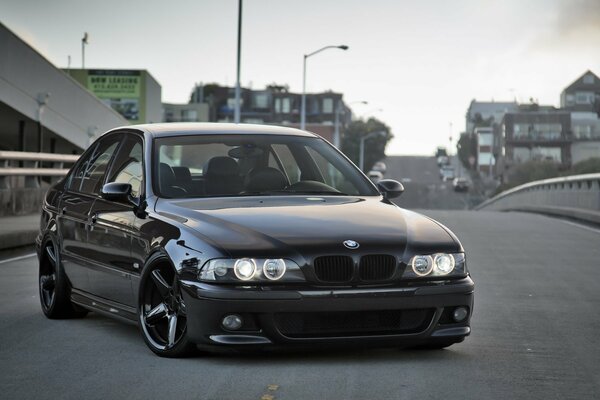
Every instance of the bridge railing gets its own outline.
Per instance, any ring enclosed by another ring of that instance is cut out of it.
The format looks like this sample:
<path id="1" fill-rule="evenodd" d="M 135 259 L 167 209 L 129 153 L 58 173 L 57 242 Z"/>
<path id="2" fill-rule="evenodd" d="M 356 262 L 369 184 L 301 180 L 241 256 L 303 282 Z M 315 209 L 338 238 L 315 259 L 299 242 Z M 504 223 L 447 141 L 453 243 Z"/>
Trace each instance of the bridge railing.
<path id="1" fill-rule="evenodd" d="M 68 172 L 68 168 L 64 168 L 66 164 L 70 165 L 77 161 L 80 155 L 70 155 L 46 153 L 41 153 L 10 151 L 0 151 L 0 189 L 10 189 L 16 187 L 36 188 L 40 187 L 40 178 L 45 177 L 50 177 L 53 181 L 63 176 Z M 24 179 L 18 180 L 10 177 L 24 177 Z"/>
<path id="2" fill-rule="evenodd" d="M 478 205 L 475 209 L 482 210 L 515 211 L 529 211 L 579 219 L 600 224 L 600 173 L 595 173 L 555 178 L 531 182 L 506 191 Z"/>

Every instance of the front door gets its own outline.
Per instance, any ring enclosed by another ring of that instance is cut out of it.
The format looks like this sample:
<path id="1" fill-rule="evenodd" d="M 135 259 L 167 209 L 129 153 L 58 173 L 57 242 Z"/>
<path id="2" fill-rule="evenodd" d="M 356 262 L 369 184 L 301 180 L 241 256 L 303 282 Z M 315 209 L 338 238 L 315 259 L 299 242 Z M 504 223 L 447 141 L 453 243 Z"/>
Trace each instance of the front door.
<path id="1" fill-rule="evenodd" d="M 138 236 L 133 225 L 136 217 L 133 202 L 115 202 L 100 198 L 95 201 L 90 212 L 91 220 L 91 226 L 88 235 L 90 257 L 93 261 L 90 278 L 92 282 L 94 294 L 104 299 L 128 306 L 135 307 L 135 301 L 133 294 L 131 278 L 133 274 L 139 273 L 140 265 L 135 263 L 132 257 L 131 248 L 132 238 Z M 136 135 L 126 134 L 122 145 L 112 164 L 105 183 L 116 182 L 131 184 L 132 188 L 131 196 L 134 203 L 140 201 L 143 184 L 142 157 L 143 145 L 142 139 Z"/>

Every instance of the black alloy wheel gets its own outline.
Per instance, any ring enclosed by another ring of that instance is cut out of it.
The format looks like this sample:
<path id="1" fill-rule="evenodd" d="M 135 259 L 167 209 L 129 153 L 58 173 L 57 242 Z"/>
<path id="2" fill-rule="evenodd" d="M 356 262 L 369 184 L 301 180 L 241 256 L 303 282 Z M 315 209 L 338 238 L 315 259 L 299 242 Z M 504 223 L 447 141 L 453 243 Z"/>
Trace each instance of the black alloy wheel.
<path id="1" fill-rule="evenodd" d="M 45 241 L 40 255 L 39 272 L 39 293 L 42 310 L 47 317 L 52 319 L 67 318 L 78 318 L 86 315 L 88 311 L 73 304 L 70 300 L 70 286 L 62 268 L 60 262 L 59 254 L 52 240 Z"/>
<path id="2" fill-rule="evenodd" d="M 190 354 L 195 347 L 187 338 L 187 311 L 182 297 L 179 283 L 174 270 L 168 263 L 163 261 L 152 265 L 145 270 L 142 276 L 140 291 L 140 300 L 138 312 L 138 318 L 145 342 L 153 352 L 160 356 L 169 357 L 182 357 Z"/>

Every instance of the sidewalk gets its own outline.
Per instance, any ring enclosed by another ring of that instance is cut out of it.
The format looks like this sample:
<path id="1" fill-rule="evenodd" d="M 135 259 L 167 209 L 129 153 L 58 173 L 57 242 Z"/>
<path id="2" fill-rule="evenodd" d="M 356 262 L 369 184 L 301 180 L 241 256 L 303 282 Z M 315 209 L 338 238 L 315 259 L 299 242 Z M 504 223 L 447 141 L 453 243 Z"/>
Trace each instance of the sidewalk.
<path id="1" fill-rule="evenodd" d="M 36 237 L 39 231 L 40 217 L 40 213 L 20 216 L 0 217 L 0 250 L 8 249 L 22 246 L 33 245 Z"/>

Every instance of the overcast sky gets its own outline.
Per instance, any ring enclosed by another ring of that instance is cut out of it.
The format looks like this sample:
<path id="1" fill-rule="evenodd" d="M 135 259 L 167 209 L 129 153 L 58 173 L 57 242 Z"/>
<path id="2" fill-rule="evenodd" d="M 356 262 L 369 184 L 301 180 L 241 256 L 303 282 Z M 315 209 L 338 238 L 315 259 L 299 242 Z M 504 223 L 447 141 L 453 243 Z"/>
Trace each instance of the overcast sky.
<path id="1" fill-rule="evenodd" d="M 244 4 L 241 85 L 259 89 L 270 83 L 288 84 L 293 92 L 301 92 L 303 55 L 326 45 L 347 44 L 349 51 L 330 50 L 309 58 L 306 90 L 316 92 L 330 90 L 344 93 L 345 102 L 368 101 L 368 105 L 354 104 L 352 108 L 357 116 L 375 116 L 391 126 L 395 139 L 388 147 L 388 154 L 432 154 L 436 146 L 448 144 L 451 122 L 454 141 L 465 126 L 464 116 L 471 99 L 504 101 L 514 99 L 525 102 L 534 97 L 544 104 L 558 105 L 560 91 L 588 69 L 600 74 L 600 0 L 368 0 L 271 0 L 246 0 Z M 89 32 L 90 42 L 86 49 L 86 68 L 148 69 L 162 86 L 163 102 L 187 102 L 194 82 L 235 85 L 237 18 L 237 0 L 152 1 L 0 0 L 0 21 L 33 46 L 57 66 L 65 68 L 70 54 L 73 67 L 81 67 L 81 38 L 84 32 Z"/>

